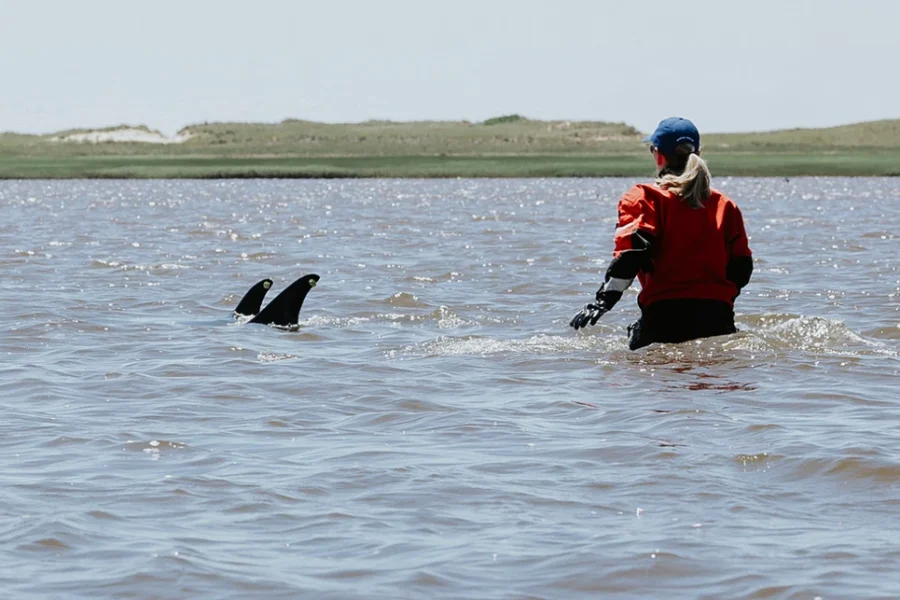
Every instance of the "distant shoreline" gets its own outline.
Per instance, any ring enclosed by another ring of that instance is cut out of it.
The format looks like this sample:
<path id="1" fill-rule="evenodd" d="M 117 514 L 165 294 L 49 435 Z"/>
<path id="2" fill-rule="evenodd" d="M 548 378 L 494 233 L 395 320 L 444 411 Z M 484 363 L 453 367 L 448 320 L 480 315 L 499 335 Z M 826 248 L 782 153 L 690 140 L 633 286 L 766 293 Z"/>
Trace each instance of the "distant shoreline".
<path id="1" fill-rule="evenodd" d="M 58 159 L 0 157 L 0 180 L 31 179 L 155 179 L 336 178 L 549 178 L 652 177 L 652 168 L 644 154 L 592 156 L 410 157 L 263 158 L 225 159 L 210 157 L 77 157 Z M 861 155 L 857 154 L 808 155 L 802 154 L 711 155 L 707 157 L 714 177 L 737 176 L 780 177 L 815 176 L 900 176 L 900 152 Z"/>
<path id="2" fill-rule="evenodd" d="M 67 131 L 49 135 L 0 134 L 0 179 L 184 178 L 338 178 L 547 177 L 649 177 L 653 172 L 642 133 L 624 123 L 553 121 L 534 121 L 511 115 L 480 123 L 450 122 L 328 124 L 291 120 L 276 124 L 223 123 L 189 126 L 172 139 L 144 126 Z M 863 123 L 823 129 L 804 129 L 742 134 L 711 134 L 703 137 L 703 153 L 715 176 L 900 176 L 900 120 Z"/>

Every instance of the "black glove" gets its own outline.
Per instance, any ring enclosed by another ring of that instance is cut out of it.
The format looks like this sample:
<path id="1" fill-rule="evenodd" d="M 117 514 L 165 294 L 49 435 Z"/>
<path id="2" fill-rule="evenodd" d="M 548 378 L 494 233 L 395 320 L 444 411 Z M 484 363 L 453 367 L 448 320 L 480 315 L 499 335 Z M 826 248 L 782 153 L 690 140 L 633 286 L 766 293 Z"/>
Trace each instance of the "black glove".
<path id="1" fill-rule="evenodd" d="M 572 318 L 569 324 L 576 330 L 585 327 L 589 324 L 594 325 L 600 317 L 608 311 L 608 308 L 598 303 L 590 303 L 585 305 L 583 309 Z"/>
<path id="2" fill-rule="evenodd" d="M 576 330 L 585 327 L 589 324 L 593 326 L 603 314 L 611 310 L 621 297 L 623 293 L 616 291 L 607 291 L 603 285 L 597 292 L 595 296 L 595 302 L 589 303 L 571 319 L 570 326 Z"/>

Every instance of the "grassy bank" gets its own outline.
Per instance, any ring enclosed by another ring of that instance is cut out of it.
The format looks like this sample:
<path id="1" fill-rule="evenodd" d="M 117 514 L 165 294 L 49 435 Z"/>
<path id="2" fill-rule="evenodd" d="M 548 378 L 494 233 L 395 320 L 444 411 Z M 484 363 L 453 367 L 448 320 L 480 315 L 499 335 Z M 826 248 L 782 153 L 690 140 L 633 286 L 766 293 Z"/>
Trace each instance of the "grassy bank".
<path id="1" fill-rule="evenodd" d="M 180 132 L 190 139 L 178 144 L 155 144 L 131 142 L 65 142 L 66 136 L 84 132 L 75 130 L 46 136 L 0 134 L 0 178 L 208 178 L 237 177 L 468 177 L 647 176 L 653 168 L 639 131 L 622 123 L 533 121 L 515 118 L 482 123 L 457 122 L 326 124 L 292 120 L 277 124 L 207 124 L 188 127 Z M 704 154 L 716 176 L 731 175 L 780 176 L 819 175 L 900 175 L 900 121 L 883 121 L 832 128 L 745 134 L 713 134 L 704 137 Z"/>
<path id="2" fill-rule="evenodd" d="M 131 178 L 223 178 L 274 177 L 295 178 L 377 177 L 402 178 L 449 177 L 604 177 L 621 176 L 636 177 L 651 176 L 652 170 L 648 157 L 642 153 L 623 155 L 512 156 L 382 157 L 232 157 L 178 156 L 86 156 L 61 158 L 33 157 L 0 157 L 0 179 Z M 823 176 L 900 175 L 900 152 L 870 152 L 846 154 L 768 153 L 710 154 L 709 160 L 714 176 L 785 176 L 818 175 Z"/>

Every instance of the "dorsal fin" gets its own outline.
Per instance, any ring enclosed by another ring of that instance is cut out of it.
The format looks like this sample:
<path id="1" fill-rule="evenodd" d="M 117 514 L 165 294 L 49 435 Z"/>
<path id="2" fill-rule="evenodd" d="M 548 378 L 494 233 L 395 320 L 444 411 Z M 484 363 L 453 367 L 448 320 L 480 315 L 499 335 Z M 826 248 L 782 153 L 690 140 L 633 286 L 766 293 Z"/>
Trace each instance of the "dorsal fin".
<path id="1" fill-rule="evenodd" d="M 244 296 L 234 311 L 235 317 L 240 316 L 251 317 L 257 315 L 260 311 L 262 302 L 266 294 L 271 287 L 273 282 L 269 279 L 265 279 L 253 285 Z"/>
<path id="2" fill-rule="evenodd" d="M 294 282 L 283 291 L 249 322 L 253 323 L 266 324 L 288 327 L 297 325 L 299 313 L 307 294 L 317 283 L 320 278 L 317 274 L 310 274 L 302 277 Z"/>

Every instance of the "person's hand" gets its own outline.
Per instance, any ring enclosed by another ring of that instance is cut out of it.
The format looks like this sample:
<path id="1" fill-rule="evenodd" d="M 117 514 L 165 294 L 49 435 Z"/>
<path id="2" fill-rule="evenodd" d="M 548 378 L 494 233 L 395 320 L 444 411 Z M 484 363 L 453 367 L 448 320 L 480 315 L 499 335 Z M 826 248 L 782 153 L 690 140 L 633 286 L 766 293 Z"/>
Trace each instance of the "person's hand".
<path id="1" fill-rule="evenodd" d="M 585 305 L 583 309 L 572 318 L 569 325 L 576 330 L 585 327 L 589 324 L 593 326 L 601 316 L 612 309 L 621 298 L 622 292 L 614 290 L 606 290 L 606 283 L 595 293 L 595 301 Z"/>
<path id="2" fill-rule="evenodd" d="M 586 304 L 583 309 L 572 318 L 569 324 L 576 330 L 585 327 L 589 324 L 593 326 L 603 314 L 605 314 L 610 309 L 603 303 L 598 301 L 592 303 Z"/>

